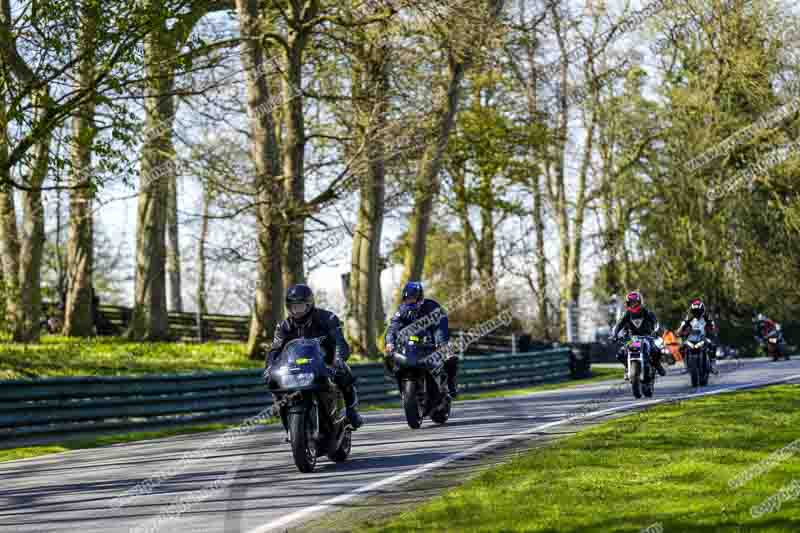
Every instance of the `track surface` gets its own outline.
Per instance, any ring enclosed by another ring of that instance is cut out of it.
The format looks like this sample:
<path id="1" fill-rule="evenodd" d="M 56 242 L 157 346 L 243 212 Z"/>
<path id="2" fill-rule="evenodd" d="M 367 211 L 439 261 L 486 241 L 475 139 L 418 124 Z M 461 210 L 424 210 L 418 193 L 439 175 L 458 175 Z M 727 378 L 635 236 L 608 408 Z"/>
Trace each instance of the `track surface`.
<path id="1" fill-rule="evenodd" d="M 445 426 L 438 427 L 426 420 L 421 430 L 410 430 L 398 409 L 365 414 L 366 425 L 354 434 L 351 460 L 337 465 L 320 457 L 315 473 L 303 475 L 296 470 L 280 426 L 262 426 L 215 450 L 207 450 L 199 460 L 180 461 L 184 453 L 195 451 L 220 434 L 200 434 L 72 452 L 0 464 L 0 532 L 118 532 L 149 531 L 197 533 L 285 531 L 323 513 L 330 513 L 384 487 L 391 487 L 475 452 L 491 450 L 496 443 L 564 424 L 566 418 L 577 413 L 593 415 L 609 414 L 653 403 L 634 399 L 621 380 L 509 398 L 455 403 L 453 416 Z M 695 391 L 688 386 L 688 376 L 675 369 L 657 382 L 655 401 L 692 394 L 760 385 L 779 380 L 800 383 L 800 360 L 774 363 L 763 360 L 724 363 L 708 387 Z M 115 508 L 114 499 L 150 476 L 177 465 L 180 472 L 156 486 L 150 494 L 140 495 Z"/>

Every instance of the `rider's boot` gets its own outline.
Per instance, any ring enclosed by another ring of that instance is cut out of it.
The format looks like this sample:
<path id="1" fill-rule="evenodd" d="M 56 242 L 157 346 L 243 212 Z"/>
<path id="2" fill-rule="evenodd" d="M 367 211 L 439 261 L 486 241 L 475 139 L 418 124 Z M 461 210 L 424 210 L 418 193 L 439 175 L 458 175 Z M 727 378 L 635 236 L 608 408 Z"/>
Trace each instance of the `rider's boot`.
<path id="1" fill-rule="evenodd" d="M 343 394 L 346 407 L 346 416 L 350 422 L 354 430 L 356 430 L 363 425 L 363 420 L 357 410 L 358 400 L 358 396 L 357 391 L 353 385 L 350 385 L 343 390 Z"/>
<path id="2" fill-rule="evenodd" d="M 660 376 L 664 377 L 667 373 L 665 369 L 664 369 L 660 360 L 657 360 L 654 365 L 656 370 Z"/>
<path id="3" fill-rule="evenodd" d="M 445 362 L 445 368 L 447 375 L 447 380 L 448 390 L 449 394 L 452 399 L 456 399 L 458 394 L 456 379 L 458 360 L 457 358 L 452 358 Z"/>

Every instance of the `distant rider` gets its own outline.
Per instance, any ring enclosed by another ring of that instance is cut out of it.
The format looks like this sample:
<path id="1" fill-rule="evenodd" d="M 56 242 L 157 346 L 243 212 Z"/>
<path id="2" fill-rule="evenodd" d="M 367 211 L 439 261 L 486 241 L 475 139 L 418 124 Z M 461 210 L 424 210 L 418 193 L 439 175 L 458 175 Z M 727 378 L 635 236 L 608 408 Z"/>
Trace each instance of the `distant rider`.
<path id="1" fill-rule="evenodd" d="M 288 342 L 298 338 L 322 338 L 321 344 L 324 351 L 326 364 L 335 368 L 334 382 L 342 392 L 346 407 L 346 415 L 354 429 L 358 429 L 364 423 L 357 410 L 358 396 L 353 374 L 346 362 L 350 355 L 350 349 L 343 335 L 341 321 L 333 312 L 315 307 L 313 291 L 305 284 L 296 284 L 289 288 L 286 295 L 286 306 L 289 316 L 276 327 L 273 341 L 265 362 L 264 378 L 268 379 L 273 365 Z"/>
<path id="2" fill-rule="evenodd" d="M 691 332 L 691 321 L 705 319 L 705 330 L 707 345 L 707 349 L 711 366 L 711 370 L 714 374 L 718 373 L 716 366 L 716 339 L 719 330 L 718 325 L 713 318 L 707 315 L 704 303 L 699 299 L 695 299 L 690 303 L 690 307 L 686 315 L 676 333 L 677 337 L 687 337 Z M 685 346 L 682 344 L 681 349 L 682 355 L 685 351 Z"/>
<path id="3" fill-rule="evenodd" d="M 409 281 L 403 288 L 401 305 L 391 320 L 385 339 L 385 344 L 387 356 L 394 352 L 398 343 L 404 343 L 409 335 L 427 336 L 432 338 L 437 349 L 445 345 L 449 340 L 448 318 L 445 310 L 435 300 L 425 298 L 422 283 L 417 281 Z M 458 358 L 453 356 L 446 360 L 444 366 L 447 376 L 448 387 L 451 398 L 457 398 L 457 385 L 456 380 L 458 368 Z M 423 319 L 435 313 L 442 315 L 434 322 L 426 326 Z M 419 325 L 421 322 L 425 327 L 417 331 L 413 324 Z"/>
<path id="4" fill-rule="evenodd" d="M 753 330 L 754 338 L 759 345 L 765 345 L 766 343 L 767 336 L 775 329 L 779 328 L 779 324 L 768 318 L 763 314 L 759 313 L 753 317 Z M 782 345 L 784 341 L 782 332 L 778 329 L 778 343 Z"/>
<path id="5" fill-rule="evenodd" d="M 654 313 L 644 307 L 642 295 L 635 291 L 628 294 L 625 301 L 626 311 L 612 331 L 611 339 L 615 341 L 632 335 L 650 337 L 654 337 L 660 333 L 661 327 Z M 660 353 L 653 345 L 652 339 L 648 338 L 643 347 L 645 357 L 650 357 L 650 361 L 661 376 L 665 376 L 666 372 L 661 363 Z M 620 347 L 616 355 L 617 359 L 625 368 L 625 380 L 629 380 L 628 370 L 623 347 Z M 624 330 L 624 335 L 619 334 Z"/>

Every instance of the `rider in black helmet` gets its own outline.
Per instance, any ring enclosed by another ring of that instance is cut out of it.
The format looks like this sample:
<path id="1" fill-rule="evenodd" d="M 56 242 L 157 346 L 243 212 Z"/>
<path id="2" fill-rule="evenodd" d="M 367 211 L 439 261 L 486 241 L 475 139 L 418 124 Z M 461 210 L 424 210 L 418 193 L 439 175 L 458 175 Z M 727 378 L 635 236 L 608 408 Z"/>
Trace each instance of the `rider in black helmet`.
<path id="1" fill-rule="evenodd" d="M 337 316 L 332 312 L 315 307 L 313 291 L 306 284 L 296 284 L 289 288 L 286 295 L 286 306 L 289 316 L 276 327 L 273 342 L 266 358 L 264 377 L 268 379 L 272 365 L 280 354 L 286 343 L 297 338 L 322 338 L 321 344 L 326 355 L 325 359 L 327 364 L 335 367 L 336 371 L 333 380 L 342 392 L 346 406 L 346 414 L 353 428 L 357 429 L 364 423 L 357 410 L 358 396 L 354 383 L 355 379 L 350 368 L 346 363 L 350 353 L 350 349 L 343 335 L 341 322 Z"/>
<path id="2" fill-rule="evenodd" d="M 711 365 L 711 369 L 712 373 L 717 374 L 716 361 L 716 336 L 719 330 L 718 326 L 714 320 L 706 312 L 706 308 L 704 303 L 701 299 L 697 298 L 691 301 L 689 310 L 676 332 L 677 337 L 687 337 L 691 331 L 691 325 L 694 320 L 702 320 L 705 324 L 704 328 L 707 342 L 707 351 Z M 685 346 L 681 345 L 681 352 L 685 352 Z"/>

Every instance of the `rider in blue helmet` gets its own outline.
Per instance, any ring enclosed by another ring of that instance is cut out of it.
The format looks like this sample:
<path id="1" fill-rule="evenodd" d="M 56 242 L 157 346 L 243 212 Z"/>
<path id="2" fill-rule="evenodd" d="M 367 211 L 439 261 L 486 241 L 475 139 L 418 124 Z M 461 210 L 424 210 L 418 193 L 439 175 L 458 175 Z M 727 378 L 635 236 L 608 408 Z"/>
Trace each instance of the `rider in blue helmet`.
<path id="1" fill-rule="evenodd" d="M 422 282 L 417 281 L 409 281 L 403 288 L 401 304 L 391 320 L 385 339 L 386 355 L 392 354 L 398 345 L 405 343 L 409 335 L 427 336 L 432 338 L 437 348 L 446 344 L 449 340 L 448 318 L 445 309 L 435 300 L 425 298 Z M 458 358 L 450 357 L 445 363 L 449 392 L 451 397 L 455 398 L 457 394 L 456 378 L 458 367 Z"/>

